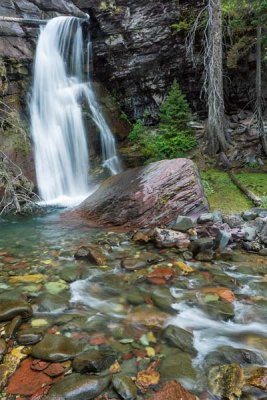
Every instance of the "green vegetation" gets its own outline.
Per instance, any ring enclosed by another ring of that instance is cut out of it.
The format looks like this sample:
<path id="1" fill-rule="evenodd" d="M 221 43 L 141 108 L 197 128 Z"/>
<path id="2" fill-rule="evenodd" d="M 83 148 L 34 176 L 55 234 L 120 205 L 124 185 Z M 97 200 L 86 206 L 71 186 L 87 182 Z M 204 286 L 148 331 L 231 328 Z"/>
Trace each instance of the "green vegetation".
<path id="1" fill-rule="evenodd" d="M 169 158 L 174 158 L 184 156 L 185 153 L 193 149 L 196 145 L 196 140 L 193 135 L 193 133 L 189 126 L 191 115 L 188 103 L 179 86 L 176 80 L 174 81 L 168 96 L 162 104 L 160 111 L 160 122 L 159 127 L 155 130 L 147 128 L 140 120 L 135 123 L 129 135 L 129 140 L 133 143 L 138 144 L 143 155 L 149 162 Z"/>
<path id="2" fill-rule="evenodd" d="M 231 181 L 226 172 L 224 172 L 213 170 L 202 171 L 201 174 L 204 188 L 212 210 L 220 210 L 226 213 L 230 213 L 241 212 L 254 206 L 237 187 Z M 237 178 L 245 185 L 256 195 L 262 198 L 264 203 L 263 206 L 266 206 L 267 200 L 266 174 L 262 173 L 247 173 L 236 173 Z"/>
<path id="3" fill-rule="evenodd" d="M 182 32 L 184 31 L 188 31 L 192 25 L 194 21 L 190 20 L 183 19 L 176 23 L 171 25 L 172 30 L 176 33 Z"/>

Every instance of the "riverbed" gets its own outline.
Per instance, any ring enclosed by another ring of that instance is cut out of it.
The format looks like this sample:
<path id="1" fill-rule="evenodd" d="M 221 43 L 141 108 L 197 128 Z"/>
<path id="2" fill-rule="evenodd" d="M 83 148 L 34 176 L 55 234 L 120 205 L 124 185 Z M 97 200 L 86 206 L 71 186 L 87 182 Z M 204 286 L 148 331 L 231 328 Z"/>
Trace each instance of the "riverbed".
<path id="1" fill-rule="evenodd" d="M 144 390 L 137 386 L 137 399 L 150 398 L 165 383 L 174 379 L 179 381 L 185 388 L 203 399 L 221 398 L 216 386 L 215 366 L 235 365 L 243 370 L 242 399 L 266 398 L 266 393 L 260 385 L 253 383 L 253 377 L 259 368 L 264 372 L 267 360 L 267 301 L 266 296 L 267 274 L 267 258 L 237 251 L 232 261 L 199 262 L 195 261 L 185 262 L 177 249 L 158 249 L 152 244 L 141 245 L 132 241 L 130 234 L 121 233 L 80 226 L 67 225 L 62 219 L 60 210 L 52 210 L 40 216 L 3 218 L 0 222 L 0 301 L 10 299 L 25 300 L 31 303 L 34 311 L 32 318 L 24 320 L 17 331 L 42 335 L 49 334 L 61 335 L 83 345 L 84 352 L 92 350 L 112 354 L 110 365 L 105 365 L 104 369 L 116 374 L 129 376 L 135 380 L 140 371 L 145 371 L 151 364 L 156 363 L 159 379 Z M 74 255 L 79 247 L 94 244 L 97 251 L 101 252 L 102 262 L 95 263 L 86 259 L 75 259 Z M 107 394 L 106 399 L 119 399 L 117 392 L 111 386 L 102 392 Z M 23 393 L 23 387 L 20 394 L 8 391 L 8 399 L 17 394 L 28 400 L 31 395 Z M 3 392 L 10 388 L 11 376 Z M 228 367 L 227 374 L 236 374 Z M 1 333 L 6 323 L 0 323 Z M 222 375 L 222 370 L 217 370 L 218 377 Z"/>

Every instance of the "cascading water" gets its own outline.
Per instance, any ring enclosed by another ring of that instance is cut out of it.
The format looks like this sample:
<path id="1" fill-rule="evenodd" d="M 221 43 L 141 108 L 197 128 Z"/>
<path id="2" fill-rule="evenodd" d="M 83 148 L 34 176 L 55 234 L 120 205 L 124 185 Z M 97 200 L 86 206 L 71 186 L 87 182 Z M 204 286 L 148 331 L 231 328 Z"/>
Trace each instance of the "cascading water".
<path id="1" fill-rule="evenodd" d="M 82 199 L 89 193 L 88 179 L 89 165 L 87 137 L 82 114 L 82 105 L 84 101 L 91 111 L 92 117 L 100 132 L 103 158 L 103 165 L 108 168 L 111 174 L 117 174 L 120 170 L 120 163 L 117 156 L 115 140 L 100 110 L 90 78 L 87 83 L 83 81 L 84 51 L 82 32 L 80 19 L 72 17 L 58 17 L 51 20 L 41 32 L 39 37 L 36 54 L 33 89 L 30 107 L 32 128 L 32 134 L 34 145 L 37 180 L 41 198 L 47 203 L 51 202 L 64 203 L 66 198 L 73 199 Z"/>

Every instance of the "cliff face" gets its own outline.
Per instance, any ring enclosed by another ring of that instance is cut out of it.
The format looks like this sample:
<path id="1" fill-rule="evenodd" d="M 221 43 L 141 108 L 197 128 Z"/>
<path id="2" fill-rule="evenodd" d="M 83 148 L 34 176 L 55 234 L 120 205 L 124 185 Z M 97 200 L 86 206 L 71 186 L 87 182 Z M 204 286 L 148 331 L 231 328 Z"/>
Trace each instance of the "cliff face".
<path id="1" fill-rule="evenodd" d="M 55 0 L 1 0 L 0 15 L 33 18 L 51 18 L 57 15 L 79 15 L 84 12 L 89 13 L 91 17 L 91 29 L 94 46 L 94 70 L 95 80 L 102 83 L 110 92 L 130 118 L 141 118 L 145 113 L 148 124 L 156 121 L 158 109 L 172 82 L 176 78 L 189 99 L 192 109 L 203 115 L 205 114 L 205 105 L 199 98 L 202 76 L 202 71 L 193 68 L 185 56 L 185 35 L 184 31 L 174 32 L 172 25 L 182 20 L 189 20 L 197 14 L 199 9 L 204 6 L 206 0 Z M 10 107 L 23 112 L 23 118 L 28 120 L 27 101 L 32 75 L 33 56 L 39 29 L 23 25 L 0 22 L 0 100 Z M 239 70 L 232 75 L 231 80 L 226 79 L 226 102 L 230 109 L 242 107 L 251 101 L 251 95 L 254 86 L 255 72 L 255 59 L 252 53 Z M 116 133 L 127 131 L 127 127 L 121 125 L 118 112 L 114 112 L 112 105 L 106 109 L 114 113 L 113 118 Z M 15 150 L 11 142 L 0 136 L 0 146 L 6 149 L 9 145 Z M 101 102 L 104 107 L 111 101 L 107 98 Z M 0 116 L 3 120 L 5 111 L 1 105 Z M 84 33 L 88 34 L 89 26 L 84 25 Z"/>

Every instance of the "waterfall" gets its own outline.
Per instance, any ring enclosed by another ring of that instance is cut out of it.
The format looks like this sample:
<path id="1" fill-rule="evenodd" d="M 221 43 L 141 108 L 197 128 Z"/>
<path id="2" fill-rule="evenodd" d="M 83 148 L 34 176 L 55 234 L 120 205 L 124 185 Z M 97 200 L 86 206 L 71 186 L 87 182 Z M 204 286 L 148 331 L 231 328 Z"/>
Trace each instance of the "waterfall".
<path id="1" fill-rule="evenodd" d="M 83 119 L 83 106 L 90 110 L 92 118 L 99 130 L 102 148 L 103 166 L 107 168 L 112 175 L 119 172 L 121 168 L 117 154 L 115 140 L 101 112 L 89 74 L 85 82 L 83 77 L 84 57 L 84 46 L 80 19 L 72 17 L 58 17 L 51 20 L 41 31 L 38 42 L 36 54 L 32 95 L 30 106 L 32 136 L 33 140 L 37 180 L 40 196 L 46 203 L 53 202 L 62 203 L 63 199 L 83 199 L 90 190 L 88 179 L 90 167 L 88 153 L 88 147 L 90 143 L 90 131 L 89 134 L 89 142 Z M 91 59 L 91 54 L 88 54 L 88 59 Z M 89 42 L 88 49 L 92 47 Z"/>

